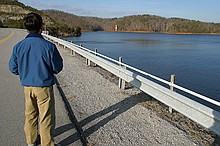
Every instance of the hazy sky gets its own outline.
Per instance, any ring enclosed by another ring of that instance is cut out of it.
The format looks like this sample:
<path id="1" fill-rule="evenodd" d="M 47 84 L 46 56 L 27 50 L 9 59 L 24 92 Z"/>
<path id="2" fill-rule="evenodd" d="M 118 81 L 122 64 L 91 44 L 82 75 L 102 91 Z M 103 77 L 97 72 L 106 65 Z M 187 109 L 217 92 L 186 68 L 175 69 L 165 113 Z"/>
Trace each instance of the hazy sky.
<path id="1" fill-rule="evenodd" d="M 40 10 L 47 9 L 55 9 L 74 14 L 80 16 L 91 16 L 105 18 L 110 18 L 141 14 L 146 14 L 157 15 L 168 18 L 173 17 L 184 18 L 203 21 L 208 22 L 215 22 L 220 23 L 220 0 L 104 0 L 46 0 L 18 0 L 26 5 L 31 6 Z"/>

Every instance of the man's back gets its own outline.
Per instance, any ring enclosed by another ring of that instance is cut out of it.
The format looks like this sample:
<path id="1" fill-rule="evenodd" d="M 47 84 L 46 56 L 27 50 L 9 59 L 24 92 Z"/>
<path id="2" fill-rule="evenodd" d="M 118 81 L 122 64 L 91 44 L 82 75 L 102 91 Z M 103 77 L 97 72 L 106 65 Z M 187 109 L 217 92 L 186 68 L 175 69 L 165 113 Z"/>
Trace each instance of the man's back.
<path id="1" fill-rule="evenodd" d="M 62 70 L 62 59 L 59 54 L 55 45 L 54 44 L 47 41 L 39 34 L 32 33 L 34 34 L 29 34 L 25 39 L 20 42 L 14 47 L 13 54 L 14 57 L 10 59 L 10 68 L 13 73 L 18 74 L 19 74 L 22 86 L 50 86 L 54 84 L 54 75 Z M 14 69 L 16 65 L 13 60 L 17 60 L 17 70 L 14 70 Z"/>

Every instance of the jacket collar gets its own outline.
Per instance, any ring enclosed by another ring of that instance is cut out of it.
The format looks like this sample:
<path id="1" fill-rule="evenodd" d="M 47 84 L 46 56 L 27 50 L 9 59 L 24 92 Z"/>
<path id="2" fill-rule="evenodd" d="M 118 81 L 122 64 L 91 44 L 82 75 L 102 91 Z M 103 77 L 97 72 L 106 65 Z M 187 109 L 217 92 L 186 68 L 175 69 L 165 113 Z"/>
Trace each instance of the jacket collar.
<path id="1" fill-rule="evenodd" d="M 33 37 L 43 38 L 44 37 L 40 34 L 36 33 L 31 33 L 27 35 L 26 38 Z"/>

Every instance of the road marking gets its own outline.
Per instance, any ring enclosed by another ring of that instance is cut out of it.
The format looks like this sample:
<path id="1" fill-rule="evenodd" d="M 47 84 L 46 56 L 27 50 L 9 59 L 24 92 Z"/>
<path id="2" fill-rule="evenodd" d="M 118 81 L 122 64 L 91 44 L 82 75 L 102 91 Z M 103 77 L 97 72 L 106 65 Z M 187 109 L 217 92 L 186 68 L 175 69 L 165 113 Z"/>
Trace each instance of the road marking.
<path id="1" fill-rule="evenodd" d="M 5 38 L 1 40 L 0 39 L 0 44 L 4 43 L 4 42 L 14 35 L 14 31 L 12 31 L 10 35 Z"/>

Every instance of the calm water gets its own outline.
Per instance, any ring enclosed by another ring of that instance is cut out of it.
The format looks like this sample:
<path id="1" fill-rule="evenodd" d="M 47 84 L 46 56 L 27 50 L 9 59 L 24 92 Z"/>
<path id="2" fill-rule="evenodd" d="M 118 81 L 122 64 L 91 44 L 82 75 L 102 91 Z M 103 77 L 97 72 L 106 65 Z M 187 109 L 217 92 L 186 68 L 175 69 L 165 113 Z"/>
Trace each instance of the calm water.
<path id="1" fill-rule="evenodd" d="M 78 44 L 82 44 L 89 49 L 94 50 L 94 48 L 98 48 L 98 52 L 115 59 L 118 59 L 119 56 L 123 56 L 123 62 L 145 71 L 151 74 L 155 75 L 168 81 L 170 80 L 170 75 L 175 73 L 175 83 L 179 85 L 214 99 L 220 101 L 220 35 L 184 35 L 162 34 L 131 33 L 121 32 L 113 33 L 115 32 L 84 32 L 81 37 L 77 38 L 66 38 L 69 40 L 73 40 L 74 43 Z"/>

